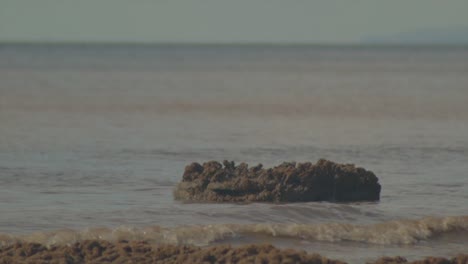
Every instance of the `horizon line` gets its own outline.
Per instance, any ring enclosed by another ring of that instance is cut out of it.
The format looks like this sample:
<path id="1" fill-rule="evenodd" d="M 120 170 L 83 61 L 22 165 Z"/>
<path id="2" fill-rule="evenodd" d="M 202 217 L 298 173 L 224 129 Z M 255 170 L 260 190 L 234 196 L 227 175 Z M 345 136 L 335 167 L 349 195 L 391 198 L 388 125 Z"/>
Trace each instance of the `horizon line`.
<path id="1" fill-rule="evenodd" d="M 82 46 L 90 45 L 88 46 L 268 46 L 277 47 L 298 46 L 333 47 L 468 47 L 468 43 L 429 43 L 425 42 L 417 43 L 412 42 L 408 43 L 402 42 L 381 42 L 377 43 L 355 42 L 266 42 L 262 41 L 228 42 L 219 41 L 207 42 L 166 41 L 157 42 L 145 41 L 71 41 L 67 40 L 53 41 L 19 41 L 13 40 L 1 41 L 0 39 L 0 45 L 18 45 L 25 46 L 30 45 L 47 46 L 45 45 Z"/>

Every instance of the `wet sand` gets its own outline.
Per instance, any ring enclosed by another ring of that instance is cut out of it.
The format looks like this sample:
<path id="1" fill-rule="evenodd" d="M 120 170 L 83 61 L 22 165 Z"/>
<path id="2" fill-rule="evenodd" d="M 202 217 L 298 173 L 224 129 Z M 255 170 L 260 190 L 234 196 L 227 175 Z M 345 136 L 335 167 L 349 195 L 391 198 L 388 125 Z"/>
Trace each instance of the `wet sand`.
<path id="1" fill-rule="evenodd" d="M 123 240 L 115 243 L 101 240 L 87 240 L 69 245 L 47 247 L 37 243 L 20 242 L 0 248 L 0 264 L 21 263 L 65 263 L 69 264 L 84 263 L 264 263 L 335 264 L 345 264 L 345 261 L 328 259 L 320 255 L 292 249 L 278 249 L 271 245 L 249 245 L 238 247 L 234 247 L 227 245 L 222 245 L 202 248 L 193 246 L 155 245 L 140 241 L 127 241 Z M 385 257 L 369 263 L 382 264 L 399 263 L 430 264 L 468 264 L 468 254 L 460 255 L 450 259 L 434 257 L 429 257 L 423 260 L 408 262 L 404 257 Z"/>

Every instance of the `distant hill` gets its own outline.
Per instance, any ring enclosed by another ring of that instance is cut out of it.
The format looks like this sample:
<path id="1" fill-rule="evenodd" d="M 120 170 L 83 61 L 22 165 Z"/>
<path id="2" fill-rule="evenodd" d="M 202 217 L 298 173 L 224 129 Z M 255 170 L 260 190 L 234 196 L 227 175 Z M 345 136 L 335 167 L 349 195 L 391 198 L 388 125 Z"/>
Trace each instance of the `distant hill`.
<path id="1" fill-rule="evenodd" d="M 461 45 L 468 44 L 468 28 L 453 28 L 449 29 L 432 29 L 422 30 L 416 31 L 404 32 L 398 34 L 385 36 L 372 36 L 363 38 L 362 42 L 366 44 L 422 44 L 445 45 Z"/>

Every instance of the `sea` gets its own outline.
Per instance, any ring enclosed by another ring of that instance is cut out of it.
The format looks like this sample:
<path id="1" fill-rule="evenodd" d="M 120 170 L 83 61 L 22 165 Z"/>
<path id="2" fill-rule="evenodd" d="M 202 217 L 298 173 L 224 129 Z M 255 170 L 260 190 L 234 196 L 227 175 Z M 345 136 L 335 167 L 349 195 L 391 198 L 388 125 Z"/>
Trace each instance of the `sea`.
<path id="1" fill-rule="evenodd" d="M 362 263 L 383 256 L 403 256 L 411 260 L 429 256 L 453 256 L 459 253 L 468 253 L 468 46 L 359 46 L 231 44 L 214 45 L 202 44 L 0 44 L 0 246 L 20 241 L 40 242 L 47 245 L 68 244 L 87 239 L 125 240 L 143 240 L 155 243 L 205 245 L 267 243 L 282 248 L 292 248 L 354 263 Z M 230 160 L 273 167 L 286 161 L 315 162 L 322 158 L 341 163 L 351 163 L 374 172 L 383 186 L 379 202 L 336 203 L 326 202 L 289 203 L 201 203 L 174 201 L 173 192 L 188 163 Z"/>

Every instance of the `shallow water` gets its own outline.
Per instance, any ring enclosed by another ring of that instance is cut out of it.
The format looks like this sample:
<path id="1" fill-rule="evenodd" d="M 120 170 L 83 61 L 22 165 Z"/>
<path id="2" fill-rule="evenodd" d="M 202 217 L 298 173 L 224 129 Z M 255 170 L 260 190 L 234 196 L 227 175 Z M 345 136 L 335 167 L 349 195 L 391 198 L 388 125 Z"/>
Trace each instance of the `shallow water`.
<path id="1" fill-rule="evenodd" d="M 357 263 L 383 255 L 402 255 L 411 259 L 426 255 L 447 256 L 466 251 L 468 224 L 468 48 L 383 48 L 285 46 L 281 47 L 253 46 L 75 46 L 0 45 L 0 243 L 21 239 L 49 243 L 63 243 L 95 236 L 110 239 L 125 237 L 160 242 L 206 244 L 266 242 L 285 247 L 294 247 Z M 374 171 L 383 187 L 380 202 L 344 204 L 319 203 L 279 204 L 201 204 L 173 201 L 172 190 L 181 177 L 185 166 L 193 161 L 228 160 L 273 166 L 285 161 L 316 161 L 320 158 L 355 164 Z"/>

